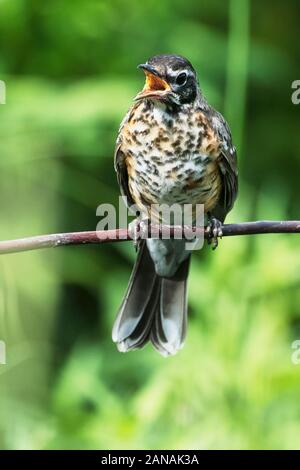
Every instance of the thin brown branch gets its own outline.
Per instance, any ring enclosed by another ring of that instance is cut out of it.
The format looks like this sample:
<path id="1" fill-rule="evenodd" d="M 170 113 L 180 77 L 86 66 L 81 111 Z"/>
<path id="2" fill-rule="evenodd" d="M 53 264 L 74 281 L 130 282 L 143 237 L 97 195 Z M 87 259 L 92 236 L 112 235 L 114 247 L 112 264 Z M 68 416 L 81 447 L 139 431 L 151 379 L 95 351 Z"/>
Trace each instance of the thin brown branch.
<path id="1" fill-rule="evenodd" d="M 18 252 L 34 250 L 45 248 L 52 248 L 69 245 L 98 244 L 113 242 L 127 241 L 131 239 L 127 229 L 118 229 L 116 230 L 75 232 L 52 234 L 5 241 L 0 241 L 0 254 L 14 253 Z M 222 226 L 223 236 L 252 235 L 278 233 L 300 233 L 300 219 L 293 221 L 259 221 L 234 224 L 225 224 Z M 193 234 L 199 237 L 204 235 L 204 238 L 209 238 L 207 230 L 202 228 L 185 227 L 185 235 L 188 239 Z M 170 230 L 170 236 L 173 238 L 180 235 L 182 227 L 165 227 L 151 226 L 153 230 L 161 235 L 164 230 Z"/>

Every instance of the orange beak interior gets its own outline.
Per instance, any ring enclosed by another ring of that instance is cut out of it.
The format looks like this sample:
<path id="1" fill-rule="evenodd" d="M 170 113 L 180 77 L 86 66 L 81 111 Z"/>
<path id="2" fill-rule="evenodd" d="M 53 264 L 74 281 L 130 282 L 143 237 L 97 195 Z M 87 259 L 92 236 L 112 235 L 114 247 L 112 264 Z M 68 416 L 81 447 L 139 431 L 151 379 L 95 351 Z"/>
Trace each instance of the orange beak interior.
<path id="1" fill-rule="evenodd" d="M 170 87 L 166 81 L 150 72 L 147 71 L 145 72 L 146 76 L 146 80 L 145 85 L 143 91 L 163 91 L 168 90 L 171 88 Z"/>
<path id="2" fill-rule="evenodd" d="M 165 80 L 150 72 L 146 70 L 145 69 L 146 80 L 145 85 L 142 91 L 137 95 L 135 99 L 139 99 L 149 97 L 158 97 L 162 95 L 171 89 L 169 85 Z"/>

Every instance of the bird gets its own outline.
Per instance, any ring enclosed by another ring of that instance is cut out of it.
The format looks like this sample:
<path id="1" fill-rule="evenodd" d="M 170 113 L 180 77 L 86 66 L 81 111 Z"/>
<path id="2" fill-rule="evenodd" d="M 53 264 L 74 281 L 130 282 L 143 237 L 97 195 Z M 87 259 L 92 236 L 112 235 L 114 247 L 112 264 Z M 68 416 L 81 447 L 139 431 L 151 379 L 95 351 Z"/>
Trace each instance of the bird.
<path id="1" fill-rule="evenodd" d="M 134 205 L 138 208 L 141 220 L 148 220 L 151 206 L 157 204 L 203 204 L 211 241 L 215 249 L 222 234 L 222 223 L 236 200 L 238 188 L 237 153 L 232 141 L 230 128 L 223 116 L 210 105 L 202 92 L 196 71 L 189 60 L 180 55 L 164 54 L 155 56 L 138 66 L 145 73 L 145 86 L 136 96 L 132 105 L 120 125 L 115 148 L 114 163 L 121 194 L 125 198 L 128 206 Z M 187 282 L 191 252 L 186 249 L 184 240 L 148 238 L 139 242 L 137 256 L 125 295 L 120 307 L 113 327 L 112 338 L 120 352 L 143 348 L 149 340 L 156 350 L 164 356 L 174 355 L 183 347 L 187 329 Z"/>

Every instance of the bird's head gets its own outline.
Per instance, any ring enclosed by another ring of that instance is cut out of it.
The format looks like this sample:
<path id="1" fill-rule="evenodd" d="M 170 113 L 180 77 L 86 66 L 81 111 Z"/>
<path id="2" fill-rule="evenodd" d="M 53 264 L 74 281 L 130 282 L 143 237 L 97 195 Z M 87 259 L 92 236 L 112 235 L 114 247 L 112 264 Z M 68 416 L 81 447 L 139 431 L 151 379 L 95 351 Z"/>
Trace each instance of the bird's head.
<path id="1" fill-rule="evenodd" d="M 159 55 L 151 58 L 145 64 L 141 64 L 137 67 L 144 71 L 146 76 L 146 81 L 143 89 L 135 98 L 136 101 L 144 99 L 155 99 L 167 103 L 179 105 L 192 102 L 196 99 L 198 85 L 196 72 L 190 62 L 182 56 L 174 55 Z"/>

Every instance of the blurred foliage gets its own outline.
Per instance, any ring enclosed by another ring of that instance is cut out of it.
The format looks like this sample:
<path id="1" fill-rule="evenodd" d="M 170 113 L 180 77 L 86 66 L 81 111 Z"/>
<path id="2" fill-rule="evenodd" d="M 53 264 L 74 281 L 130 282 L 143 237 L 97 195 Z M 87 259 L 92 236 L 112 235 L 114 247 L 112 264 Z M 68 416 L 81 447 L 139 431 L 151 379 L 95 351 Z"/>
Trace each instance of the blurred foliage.
<path id="1" fill-rule="evenodd" d="M 0 338 L 7 343 L 7 366 L 0 366 L 0 447 L 16 449 L 73 448 L 210 448 L 300 448 L 300 368 L 291 363 L 291 342 L 300 337 L 300 269 L 299 238 L 290 234 L 224 239 L 219 250 L 194 254 L 190 279 L 190 311 L 189 332 L 185 348 L 176 357 L 164 359 L 150 348 L 124 355 L 117 352 L 110 338 L 113 320 L 127 283 L 135 252 L 130 244 L 66 248 L 3 256 L 0 260 Z M 291 84 L 299 75 L 299 1 L 243 0 L 171 0 L 142 2 L 137 0 L 53 0 L 47 3 L 36 0 L 0 0 L 0 79 L 7 83 L 7 104 L 0 107 L 0 181 L 1 239 L 59 231 L 92 229 L 97 225 L 96 208 L 100 202 L 117 202 L 118 192 L 112 157 L 118 125 L 136 92 L 142 87 L 143 78 L 135 66 L 154 54 L 173 52 L 188 56 L 199 72 L 201 85 L 210 102 L 227 116 L 239 147 L 240 195 L 228 221 L 254 220 L 264 218 L 299 218 L 299 185 L 300 163 L 299 108 L 291 104 Z"/>

